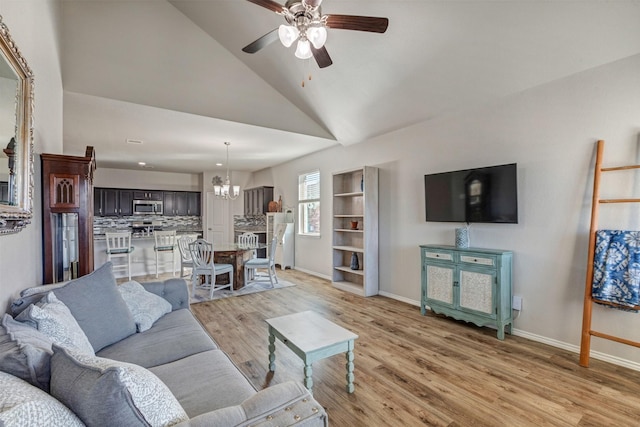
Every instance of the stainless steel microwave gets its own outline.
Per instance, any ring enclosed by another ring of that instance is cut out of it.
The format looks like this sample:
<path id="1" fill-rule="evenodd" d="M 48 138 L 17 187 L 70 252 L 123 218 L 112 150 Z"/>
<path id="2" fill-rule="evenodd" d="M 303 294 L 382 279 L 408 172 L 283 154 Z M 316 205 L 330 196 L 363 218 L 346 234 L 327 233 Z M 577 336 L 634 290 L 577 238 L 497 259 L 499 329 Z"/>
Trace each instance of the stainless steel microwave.
<path id="1" fill-rule="evenodd" d="M 163 215 L 163 201 L 145 200 L 133 200 L 133 215 Z"/>

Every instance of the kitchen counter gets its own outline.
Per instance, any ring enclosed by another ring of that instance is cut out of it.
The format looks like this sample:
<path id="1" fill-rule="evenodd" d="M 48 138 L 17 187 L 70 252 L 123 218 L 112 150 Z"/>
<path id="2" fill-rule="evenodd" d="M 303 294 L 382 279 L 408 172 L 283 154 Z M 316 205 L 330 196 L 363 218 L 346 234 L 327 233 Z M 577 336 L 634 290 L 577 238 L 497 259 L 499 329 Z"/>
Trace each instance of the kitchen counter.
<path id="1" fill-rule="evenodd" d="M 265 233 L 266 235 L 266 228 L 264 227 L 255 227 L 249 226 L 247 227 L 235 227 L 234 229 L 234 233 L 241 233 L 250 232 L 258 234 L 259 233 Z"/>
<path id="2" fill-rule="evenodd" d="M 104 241 L 106 238 L 105 232 L 132 232 L 128 229 L 112 230 L 107 230 L 103 229 L 101 233 L 94 233 L 94 241 Z M 202 230 L 182 230 L 176 230 L 177 236 L 197 234 L 201 237 L 203 234 Z M 154 240 L 153 234 L 139 233 L 132 233 L 132 240 L 143 239 L 149 239 Z"/>

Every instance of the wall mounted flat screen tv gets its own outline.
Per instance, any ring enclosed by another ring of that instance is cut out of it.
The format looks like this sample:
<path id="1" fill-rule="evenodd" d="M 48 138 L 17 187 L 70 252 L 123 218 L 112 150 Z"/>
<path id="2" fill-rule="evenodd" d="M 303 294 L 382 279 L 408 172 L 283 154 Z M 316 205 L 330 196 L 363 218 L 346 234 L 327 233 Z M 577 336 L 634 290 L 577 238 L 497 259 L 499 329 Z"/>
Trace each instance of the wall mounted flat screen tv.
<path id="1" fill-rule="evenodd" d="M 517 163 L 425 175 L 425 189 L 426 221 L 431 222 L 501 223 L 518 223 L 517 194 Z"/>

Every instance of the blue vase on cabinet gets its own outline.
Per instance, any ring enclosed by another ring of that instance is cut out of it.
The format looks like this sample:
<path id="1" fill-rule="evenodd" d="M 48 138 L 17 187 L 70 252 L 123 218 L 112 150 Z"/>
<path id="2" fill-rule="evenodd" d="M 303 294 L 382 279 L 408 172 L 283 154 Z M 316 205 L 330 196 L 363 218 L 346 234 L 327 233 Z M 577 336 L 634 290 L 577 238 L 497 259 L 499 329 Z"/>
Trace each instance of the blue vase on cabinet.
<path id="1" fill-rule="evenodd" d="M 351 256 L 350 268 L 353 270 L 358 270 L 359 268 L 359 263 L 357 255 L 354 251 Z"/>

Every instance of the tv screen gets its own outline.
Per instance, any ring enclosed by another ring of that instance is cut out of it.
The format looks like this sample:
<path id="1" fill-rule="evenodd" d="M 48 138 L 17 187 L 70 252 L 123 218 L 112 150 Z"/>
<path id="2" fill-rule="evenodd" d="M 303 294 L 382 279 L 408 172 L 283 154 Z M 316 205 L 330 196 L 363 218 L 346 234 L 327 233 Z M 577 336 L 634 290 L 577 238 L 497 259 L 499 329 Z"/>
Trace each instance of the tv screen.
<path id="1" fill-rule="evenodd" d="M 517 165 L 514 163 L 502 165 L 425 175 L 425 189 L 426 221 L 435 222 L 497 223 L 518 223 L 517 206 Z"/>

